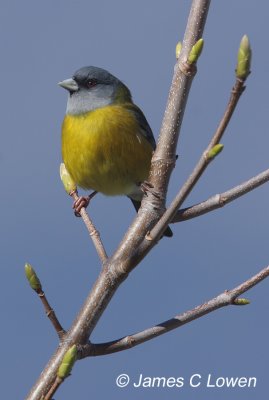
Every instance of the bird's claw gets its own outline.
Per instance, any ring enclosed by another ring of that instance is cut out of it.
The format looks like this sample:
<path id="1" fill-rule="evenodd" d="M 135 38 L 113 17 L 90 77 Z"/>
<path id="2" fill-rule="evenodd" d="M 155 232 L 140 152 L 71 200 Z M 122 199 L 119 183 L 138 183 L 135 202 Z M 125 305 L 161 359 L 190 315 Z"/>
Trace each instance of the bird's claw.
<path id="1" fill-rule="evenodd" d="M 81 196 L 76 200 L 74 201 L 73 205 L 74 213 L 76 217 L 80 217 L 81 216 L 80 213 L 82 208 L 86 208 L 89 204 L 90 201 L 89 196 Z"/>
<path id="2" fill-rule="evenodd" d="M 95 190 L 94 192 L 87 196 L 82 196 L 78 197 L 78 199 L 74 201 L 73 205 L 74 213 L 76 217 L 81 217 L 81 215 L 80 213 L 82 208 L 87 208 L 89 204 L 91 199 L 94 197 L 97 192 Z"/>
<path id="3" fill-rule="evenodd" d="M 153 190 L 154 186 L 150 183 L 147 181 L 145 181 L 141 183 L 140 186 L 141 191 L 142 191 L 146 196 L 149 191 L 154 197 L 159 198 L 160 198 L 160 197 L 159 193 Z"/>

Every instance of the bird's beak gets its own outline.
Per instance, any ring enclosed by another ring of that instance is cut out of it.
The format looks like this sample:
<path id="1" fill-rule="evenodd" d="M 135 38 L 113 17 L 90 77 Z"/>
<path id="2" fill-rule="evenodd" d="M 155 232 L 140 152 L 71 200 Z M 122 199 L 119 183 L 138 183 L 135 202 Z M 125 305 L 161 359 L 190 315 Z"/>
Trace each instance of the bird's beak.
<path id="1" fill-rule="evenodd" d="M 78 85 L 74 79 L 70 78 L 71 79 L 67 79 L 58 83 L 58 85 L 71 92 L 75 92 L 78 91 L 79 88 Z"/>

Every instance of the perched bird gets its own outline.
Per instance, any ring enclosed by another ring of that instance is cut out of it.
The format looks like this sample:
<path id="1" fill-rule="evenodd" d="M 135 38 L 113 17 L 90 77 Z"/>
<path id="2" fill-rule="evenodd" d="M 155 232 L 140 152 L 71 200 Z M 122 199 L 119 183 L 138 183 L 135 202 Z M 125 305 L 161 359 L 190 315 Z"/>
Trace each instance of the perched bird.
<path id="1" fill-rule="evenodd" d="M 126 195 L 131 199 L 137 211 L 140 207 L 143 191 L 147 187 L 144 183 L 148 177 L 152 154 L 156 146 L 152 131 L 142 111 L 133 103 L 130 91 L 121 81 L 107 71 L 97 67 L 90 66 L 82 68 L 75 72 L 72 78 L 63 81 L 58 84 L 69 91 L 66 113 L 62 127 L 62 157 L 67 170 L 78 186 L 108 195 Z M 86 205 L 85 198 L 74 205 L 77 212 Z M 172 230 L 168 227 L 164 234 L 166 236 L 172 236 Z"/>

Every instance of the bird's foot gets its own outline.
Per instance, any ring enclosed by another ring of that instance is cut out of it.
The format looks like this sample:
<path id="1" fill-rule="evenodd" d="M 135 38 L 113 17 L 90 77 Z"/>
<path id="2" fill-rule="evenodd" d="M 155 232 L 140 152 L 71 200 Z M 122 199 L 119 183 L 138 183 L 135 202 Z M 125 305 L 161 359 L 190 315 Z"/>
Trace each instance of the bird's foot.
<path id="1" fill-rule="evenodd" d="M 82 196 L 78 197 L 78 199 L 74 201 L 73 205 L 74 213 L 76 217 L 80 217 L 81 215 L 80 213 L 82 208 L 87 208 L 91 200 L 97 193 L 96 190 L 89 195 L 87 196 Z"/>
<path id="2" fill-rule="evenodd" d="M 159 193 L 153 190 L 154 186 L 150 183 L 147 181 L 143 181 L 145 182 L 140 183 L 140 188 L 142 192 L 143 192 L 146 196 L 149 191 L 154 197 L 159 198 L 160 198 L 160 197 Z"/>

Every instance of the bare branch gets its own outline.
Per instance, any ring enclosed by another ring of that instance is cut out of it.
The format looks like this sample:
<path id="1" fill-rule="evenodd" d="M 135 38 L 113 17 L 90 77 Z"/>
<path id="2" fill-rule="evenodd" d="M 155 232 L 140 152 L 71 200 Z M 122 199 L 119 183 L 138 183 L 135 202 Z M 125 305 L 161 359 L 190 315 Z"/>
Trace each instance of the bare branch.
<path id="1" fill-rule="evenodd" d="M 59 338 L 61 339 L 64 337 L 65 333 L 65 331 L 61 325 L 56 315 L 54 310 L 51 307 L 43 290 L 42 289 L 39 291 L 37 291 L 37 293 L 44 307 L 46 314 L 56 331 Z"/>
<path id="2" fill-rule="evenodd" d="M 181 125 L 192 81 L 196 71 L 196 65 L 188 63 L 188 57 L 193 47 L 201 37 L 202 35 L 210 4 L 210 0 L 193 0 L 186 28 L 181 51 L 175 68 L 165 112 L 157 146 L 152 159 L 149 181 L 154 187 L 154 192 L 158 192 L 158 197 L 150 192 L 143 198 L 142 203 L 137 216 L 125 235 L 120 244 L 111 261 L 116 260 L 117 264 L 115 267 L 119 274 L 128 274 L 141 261 L 156 243 L 156 241 L 146 241 L 146 245 L 144 239 L 147 233 L 157 222 L 164 211 L 167 188 L 171 173 L 174 167 L 176 156 L 176 149 Z M 120 264 L 117 260 L 121 260 Z"/>
<path id="3" fill-rule="evenodd" d="M 46 400 L 52 400 L 52 397 L 55 393 L 59 387 L 63 382 L 64 380 L 60 378 L 57 376 L 53 384 L 48 392 L 45 396 L 45 398 L 43 395 L 43 399 Z M 42 400 L 42 398 L 40 399 Z"/>
<path id="4" fill-rule="evenodd" d="M 104 247 L 101 240 L 99 232 L 96 229 L 87 212 L 85 207 L 81 207 L 82 205 L 85 206 L 85 202 L 80 204 L 80 211 L 76 211 L 74 215 L 81 216 L 85 224 L 91 238 L 98 254 L 101 260 L 102 264 L 106 261 L 107 257 Z M 75 182 L 67 170 L 64 163 L 60 163 L 60 176 L 64 187 L 67 194 L 73 198 L 74 204 L 79 200 L 86 200 L 78 196 L 77 187 Z M 87 203 L 88 204 L 90 200 L 97 192 L 93 192 L 88 198 Z"/>
<path id="5" fill-rule="evenodd" d="M 96 249 L 98 255 L 102 263 L 103 264 L 107 259 L 107 255 L 103 244 L 100 235 L 99 231 L 95 228 L 95 226 L 89 216 L 89 215 L 84 207 L 82 207 L 80 213 L 82 219 L 85 224 L 93 243 Z M 78 194 L 76 190 L 75 190 L 70 193 L 70 195 L 74 200 L 75 202 L 79 198 Z"/>
<path id="6" fill-rule="evenodd" d="M 207 148 L 201 157 L 190 176 L 184 184 L 171 204 L 151 231 L 147 238 L 149 238 L 152 243 L 159 239 L 168 225 L 174 218 L 178 210 L 194 187 L 197 182 L 209 164 L 210 161 L 207 156 L 212 148 L 219 143 L 232 116 L 241 95 L 245 88 L 244 83 L 246 78 L 242 79 L 236 78 L 236 82 L 232 89 L 230 98 L 223 116 L 218 127 L 211 140 Z"/>
<path id="7" fill-rule="evenodd" d="M 259 174 L 245 182 L 227 191 L 220 194 L 217 194 L 202 202 L 198 204 L 177 211 L 172 223 L 176 223 L 181 221 L 185 221 L 202 215 L 222 207 L 231 202 L 253 190 L 269 181 L 269 169 Z"/>
<path id="8" fill-rule="evenodd" d="M 54 311 L 51 307 L 42 288 L 42 286 L 41 282 L 36 273 L 33 267 L 29 263 L 25 263 L 25 274 L 27 279 L 30 286 L 38 295 L 44 307 L 47 316 L 55 329 L 57 334 L 61 341 L 65 333 L 65 332 L 58 319 Z"/>
<path id="9" fill-rule="evenodd" d="M 243 79 L 236 78 L 236 80 L 235 84 L 232 89 L 230 98 L 223 116 L 211 141 L 208 147 L 208 149 L 212 147 L 220 141 L 233 114 L 240 98 L 245 89 L 245 85 L 244 84 L 247 77 Z"/>
<path id="10" fill-rule="evenodd" d="M 156 149 L 153 155 L 149 177 L 150 182 L 154 187 L 154 189 L 159 195 L 158 199 L 153 195 L 144 196 L 141 212 L 142 214 L 144 207 L 147 213 L 151 206 L 155 210 L 160 210 L 163 212 L 169 180 L 176 161 L 176 151 L 180 130 L 191 85 L 196 72 L 196 64 L 188 62 L 189 55 L 193 47 L 201 37 L 203 32 L 210 4 L 210 0 L 193 0 L 180 53 L 174 69 L 174 73 L 165 112 Z"/>
<path id="11" fill-rule="evenodd" d="M 246 299 L 242 302 L 236 301 L 237 297 L 249 290 L 256 285 L 269 276 L 269 266 L 268 266 L 249 279 L 233 289 L 224 292 L 203 304 L 198 306 L 191 310 L 187 311 L 157 325 L 140 332 L 109 342 L 97 344 L 89 344 L 80 349 L 79 357 L 83 358 L 91 356 L 98 356 L 126 350 L 133 347 L 164 334 L 172 330 L 180 327 L 190 322 L 216 310 L 225 306 L 237 304 L 247 304 Z"/>

